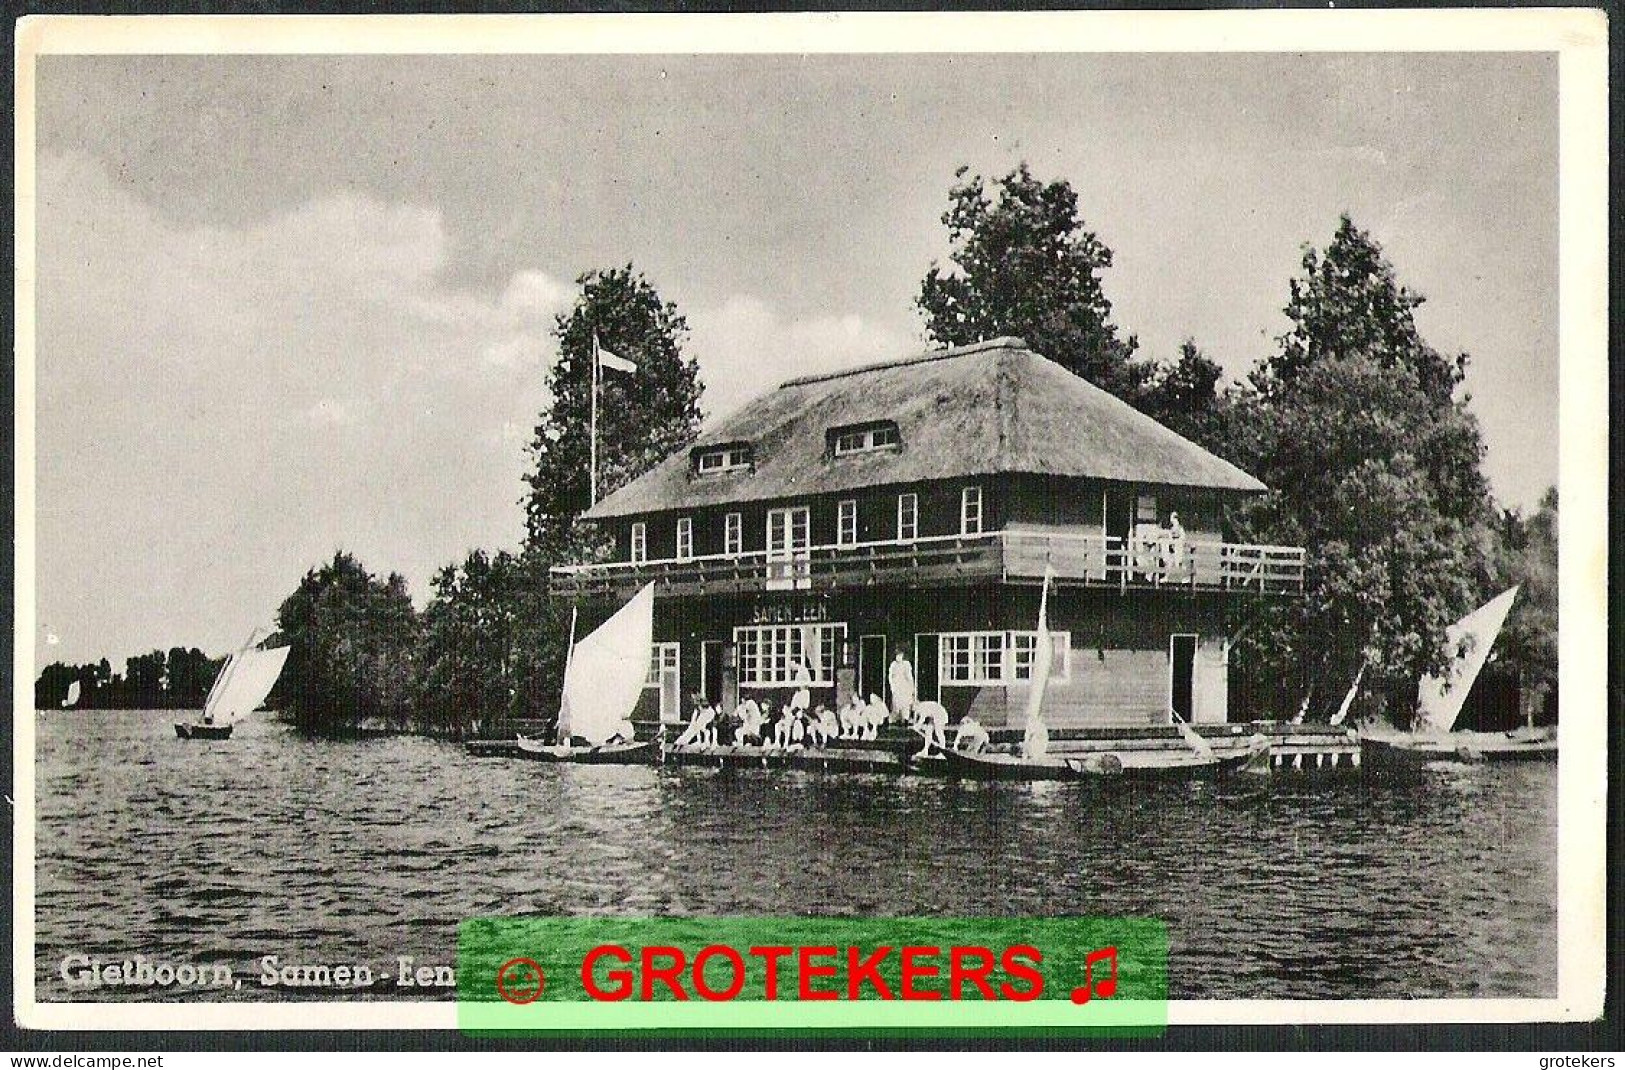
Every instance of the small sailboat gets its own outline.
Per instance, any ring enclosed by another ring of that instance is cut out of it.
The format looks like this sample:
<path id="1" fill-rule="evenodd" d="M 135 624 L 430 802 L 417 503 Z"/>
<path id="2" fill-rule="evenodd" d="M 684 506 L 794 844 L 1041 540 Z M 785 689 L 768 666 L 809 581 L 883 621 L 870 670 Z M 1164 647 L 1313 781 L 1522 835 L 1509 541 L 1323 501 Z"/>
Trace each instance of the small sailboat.
<path id="1" fill-rule="evenodd" d="M 230 737 L 236 721 L 249 715 L 260 706 L 279 678 L 291 647 L 261 649 L 255 646 L 257 629 L 244 647 L 232 654 L 217 676 L 206 699 L 205 706 L 198 720 L 176 722 L 174 726 L 178 739 L 225 739 Z"/>
<path id="2" fill-rule="evenodd" d="M 66 696 L 61 704 L 61 708 L 65 709 L 69 709 L 73 707 L 78 703 L 81 693 L 81 681 L 75 680 L 69 684 Z"/>
<path id="3" fill-rule="evenodd" d="M 1514 587 L 1467 615 L 1446 631 L 1449 644 L 1458 648 L 1467 640 L 1467 649 L 1457 657 L 1444 677 L 1425 676 L 1418 688 L 1417 731 L 1409 734 L 1393 732 L 1365 732 L 1361 740 L 1363 756 L 1369 766 L 1411 766 L 1438 761 L 1468 762 L 1522 760 L 1556 760 L 1557 742 L 1555 729 L 1530 727 L 1504 732 L 1464 732 L 1454 728 L 1475 681 L 1491 653 L 1520 588 Z"/>
<path id="4" fill-rule="evenodd" d="M 643 691 L 652 652 L 654 583 L 650 583 L 592 633 L 577 642 L 574 637 L 576 616 L 572 613 L 571 636 L 565 669 L 557 741 L 554 745 L 519 734 L 517 744 L 521 756 L 543 761 L 601 764 L 643 761 L 653 756 L 653 742 L 637 742 L 631 715 Z"/>

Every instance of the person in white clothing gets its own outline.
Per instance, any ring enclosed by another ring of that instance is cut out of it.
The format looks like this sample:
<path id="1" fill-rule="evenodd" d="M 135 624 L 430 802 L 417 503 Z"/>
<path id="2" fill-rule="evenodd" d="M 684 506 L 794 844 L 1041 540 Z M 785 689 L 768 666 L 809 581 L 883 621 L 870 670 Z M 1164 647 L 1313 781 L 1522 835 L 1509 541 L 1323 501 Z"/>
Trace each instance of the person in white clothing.
<path id="1" fill-rule="evenodd" d="M 895 720 L 905 722 L 910 721 L 916 699 L 916 682 L 913 668 L 903 651 L 899 650 L 896 654 L 888 672 L 888 683 L 891 693 L 892 701 L 891 712 Z"/>

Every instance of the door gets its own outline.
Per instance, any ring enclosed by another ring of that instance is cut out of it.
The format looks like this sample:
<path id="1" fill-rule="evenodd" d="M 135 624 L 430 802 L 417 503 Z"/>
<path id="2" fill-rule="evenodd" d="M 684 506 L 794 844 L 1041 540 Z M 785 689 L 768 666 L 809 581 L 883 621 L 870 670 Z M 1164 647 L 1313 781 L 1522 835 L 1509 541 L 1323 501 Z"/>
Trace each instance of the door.
<path id="1" fill-rule="evenodd" d="M 939 636 L 934 633 L 915 635 L 915 658 L 914 665 L 917 698 L 922 701 L 940 701 L 939 680 Z"/>
<path id="2" fill-rule="evenodd" d="M 869 695 L 887 696 L 887 673 L 888 669 L 886 637 L 882 635 L 866 635 L 859 638 L 858 692 L 867 699 Z"/>
<path id="3" fill-rule="evenodd" d="M 767 514 L 767 551 L 768 573 L 767 590 L 807 589 L 810 585 L 810 570 L 809 563 L 810 531 L 809 510 L 805 507 L 770 509 Z"/>
<path id="4" fill-rule="evenodd" d="M 723 700 L 723 669 L 724 643 L 720 641 L 703 641 L 701 645 L 701 690 L 706 702 L 715 705 L 721 705 Z"/>
<path id="5" fill-rule="evenodd" d="M 680 673 L 680 647 L 678 643 L 653 643 L 650 676 L 645 686 L 656 688 L 660 721 L 665 722 L 677 722 L 683 719 Z"/>
<path id="6" fill-rule="evenodd" d="M 1193 714 L 1193 692 L 1194 666 L 1197 643 L 1197 636 L 1193 634 L 1175 634 L 1170 637 L 1170 688 L 1169 705 L 1183 722 L 1191 722 Z"/>

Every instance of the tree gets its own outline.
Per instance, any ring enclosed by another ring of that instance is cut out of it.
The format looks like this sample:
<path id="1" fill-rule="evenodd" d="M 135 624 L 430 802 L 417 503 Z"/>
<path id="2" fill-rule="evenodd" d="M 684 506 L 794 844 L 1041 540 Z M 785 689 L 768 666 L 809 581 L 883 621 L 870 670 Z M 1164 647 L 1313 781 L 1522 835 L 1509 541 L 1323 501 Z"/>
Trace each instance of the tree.
<path id="1" fill-rule="evenodd" d="M 1336 706 L 1361 662 L 1370 662 L 1376 682 L 1409 697 L 1391 712 L 1408 721 L 1418 678 L 1446 667 L 1445 629 L 1474 604 L 1483 563 L 1489 495 L 1481 469 L 1483 445 L 1465 396 L 1457 396 L 1468 358 L 1446 359 L 1420 339 L 1412 314 L 1423 298 L 1399 285 L 1379 245 L 1344 216 L 1325 252 L 1306 250 L 1285 311 L 1292 324 L 1274 354 L 1260 362 L 1221 420 L 1222 452 L 1268 484 L 1273 492 L 1231 518 L 1240 538 L 1255 542 L 1306 545 L 1308 552 L 1305 598 L 1263 608 L 1238 647 L 1237 672 L 1250 698 L 1281 712 L 1296 709 L 1299 693 L 1312 691 L 1321 711 Z"/>
<path id="2" fill-rule="evenodd" d="M 962 345 L 1002 335 L 1020 336 L 1036 351 L 1125 400 L 1137 404 L 1155 369 L 1134 359 L 1136 338 L 1119 338 L 1100 276 L 1112 264 L 1112 252 L 1079 217 L 1077 195 L 1067 181 L 1039 182 L 1024 163 L 999 180 L 991 193 L 981 175 L 965 178 L 968 168 L 960 167 L 949 193 L 950 207 L 941 218 L 949 232 L 954 270 L 946 271 L 933 262 L 925 277 L 917 303 L 932 339 L 940 345 Z"/>
<path id="3" fill-rule="evenodd" d="M 394 572 L 382 580 L 368 572 L 355 557 L 340 550 L 329 563 L 307 572 L 296 590 L 283 601 L 278 614 L 279 633 L 292 647 L 271 701 L 290 712 L 301 727 L 318 732 L 348 733 L 376 721 L 403 728 L 410 720 L 413 679 L 413 656 L 419 625 L 403 578 Z"/>
<path id="4" fill-rule="evenodd" d="M 1537 711 L 1557 687 L 1558 645 L 1558 489 L 1551 486 L 1543 496 L 1535 514 L 1526 518 L 1517 510 L 1504 511 L 1497 526 L 1493 572 L 1480 593 L 1484 600 L 1515 584 L 1521 588 L 1497 645 L 1500 661 L 1516 669 L 1526 701 Z"/>
<path id="5" fill-rule="evenodd" d="M 555 331 L 561 355 L 547 378 L 551 402 L 542 415 L 529 448 L 535 463 L 527 477 L 527 547 L 558 563 L 583 550 L 573 522 L 592 502 L 589 479 L 592 348 L 595 333 L 604 348 L 637 364 L 636 373 L 605 371 L 600 380 L 597 433 L 598 455 L 598 499 L 605 496 L 692 442 L 700 426 L 699 400 L 703 389 L 696 362 L 681 351 L 688 329 L 684 316 L 629 264 L 625 268 L 586 272 L 576 280 L 582 290 L 570 312 L 556 316 Z"/>
<path id="6" fill-rule="evenodd" d="M 1220 366 L 1201 352 L 1194 340 L 1188 339 L 1181 344 L 1179 358 L 1172 364 L 1159 366 L 1138 402 L 1140 408 L 1166 426 L 1187 438 L 1205 446 L 1215 444 L 1220 432 L 1221 411 L 1230 399 L 1218 387 L 1223 374 Z"/>
<path id="7" fill-rule="evenodd" d="M 598 410 L 598 496 L 599 500 L 692 443 L 700 427 L 702 385 L 695 360 L 682 353 L 688 325 L 674 304 L 662 300 L 652 284 L 629 264 L 623 268 L 587 272 L 576 279 L 581 291 L 571 311 L 555 318 L 560 357 L 547 379 L 551 401 L 542 415 L 529 448 L 534 464 L 527 477 L 525 549 L 515 567 L 523 578 L 516 632 L 515 684 L 520 712 L 543 717 L 556 713 L 568 640 L 569 610 L 545 595 L 550 566 L 602 560 L 608 545 L 596 526 L 578 521 L 591 502 L 589 486 L 589 432 L 594 334 L 605 349 L 638 365 L 634 374 L 606 370 L 601 376 Z"/>
<path id="8" fill-rule="evenodd" d="M 516 643 L 526 577 L 516 557 L 505 551 L 492 556 L 476 549 L 460 566 L 447 565 L 434 577 L 434 597 L 424 611 L 417 664 L 419 672 L 419 713 L 429 728 L 455 736 L 479 730 L 513 713 L 519 683 Z"/>

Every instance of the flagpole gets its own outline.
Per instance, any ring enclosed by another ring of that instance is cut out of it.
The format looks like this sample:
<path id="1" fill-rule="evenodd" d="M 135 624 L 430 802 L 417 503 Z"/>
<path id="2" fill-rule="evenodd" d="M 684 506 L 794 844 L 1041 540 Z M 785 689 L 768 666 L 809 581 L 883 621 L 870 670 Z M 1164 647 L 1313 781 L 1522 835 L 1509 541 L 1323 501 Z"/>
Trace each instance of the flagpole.
<path id="1" fill-rule="evenodd" d="M 597 446 L 596 433 L 599 381 L 599 340 L 595 330 L 592 336 L 591 404 L 590 411 L 590 479 L 589 507 L 596 504 L 596 494 Z"/>

